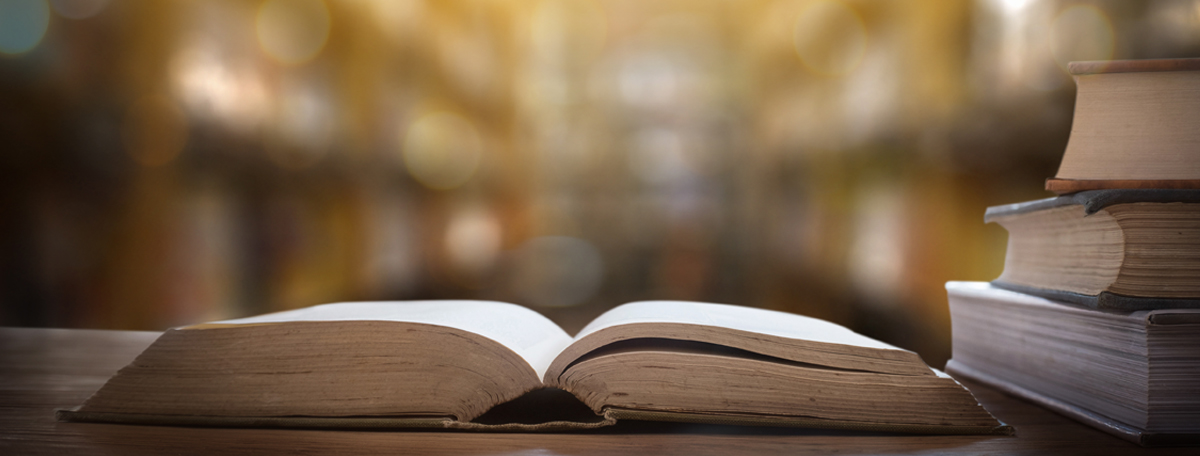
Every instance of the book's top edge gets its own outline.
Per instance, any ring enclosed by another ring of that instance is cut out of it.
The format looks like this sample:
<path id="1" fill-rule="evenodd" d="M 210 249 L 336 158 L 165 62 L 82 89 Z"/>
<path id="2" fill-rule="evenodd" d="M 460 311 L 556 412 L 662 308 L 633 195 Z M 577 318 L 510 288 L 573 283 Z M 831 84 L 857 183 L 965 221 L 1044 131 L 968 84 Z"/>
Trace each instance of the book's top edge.
<path id="1" fill-rule="evenodd" d="M 1069 62 L 1068 67 L 1070 73 L 1077 76 L 1082 75 L 1112 73 L 1152 72 L 1189 71 L 1200 71 L 1200 58 L 1182 58 L 1178 59 L 1123 60 L 1099 61 L 1087 61 Z"/>
<path id="2" fill-rule="evenodd" d="M 998 218 L 1070 205 L 1084 205 L 1085 214 L 1089 215 L 1114 205 L 1140 202 L 1155 203 L 1200 203 L 1200 190 L 1168 189 L 1109 189 L 1086 191 L 1072 194 L 1025 202 L 990 207 L 985 211 L 984 223 L 994 222 Z"/>

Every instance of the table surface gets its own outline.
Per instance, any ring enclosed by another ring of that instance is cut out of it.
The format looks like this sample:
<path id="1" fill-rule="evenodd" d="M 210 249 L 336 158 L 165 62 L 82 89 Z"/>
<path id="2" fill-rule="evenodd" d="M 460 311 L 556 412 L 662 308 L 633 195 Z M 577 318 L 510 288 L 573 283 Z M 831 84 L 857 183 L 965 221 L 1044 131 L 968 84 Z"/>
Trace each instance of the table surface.
<path id="1" fill-rule="evenodd" d="M 982 385 L 964 382 L 991 414 L 1016 428 L 1017 436 L 923 436 L 861 433 L 802 429 L 731 427 L 652 423 L 624 423 L 597 432 L 521 434 L 404 431 L 379 432 L 196 428 L 56 422 L 53 410 L 79 405 L 112 375 L 127 364 L 159 335 L 150 332 L 15 328 L 0 328 L 0 454 L 106 454 L 301 453 L 330 454 L 383 453 L 498 455 L 619 454 L 793 454 L 810 453 L 869 454 L 894 453 L 917 454 L 1200 454 L 1197 448 L 1144 449 Z"/>

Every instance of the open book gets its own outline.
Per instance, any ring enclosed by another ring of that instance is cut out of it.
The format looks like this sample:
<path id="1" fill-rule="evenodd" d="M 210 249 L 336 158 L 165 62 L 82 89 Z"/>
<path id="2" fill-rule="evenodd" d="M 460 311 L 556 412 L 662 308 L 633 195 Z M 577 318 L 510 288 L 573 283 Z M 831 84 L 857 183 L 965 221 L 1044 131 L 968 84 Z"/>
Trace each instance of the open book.
<path id="1" fill-rule="evenodd" d="M 425 427 L 523 431 L 601 427 L 623 419 L 830 428 L 922 433 L 1005 433 L 1011 430 L 997 421 L 957 381 L 925 365 L 918 355 L 871 339 L 829 322 L 780 312 L 718 304 L 666 301 L 627 303 L 600 316 L 573 338 L 540 314 L 517 305 L 482 301 L 418 301 L 341 303 L 169 330 L 78 408 L 58 413 L 62 420 L 147 424 L 319 428 L 390 428 Z"/>

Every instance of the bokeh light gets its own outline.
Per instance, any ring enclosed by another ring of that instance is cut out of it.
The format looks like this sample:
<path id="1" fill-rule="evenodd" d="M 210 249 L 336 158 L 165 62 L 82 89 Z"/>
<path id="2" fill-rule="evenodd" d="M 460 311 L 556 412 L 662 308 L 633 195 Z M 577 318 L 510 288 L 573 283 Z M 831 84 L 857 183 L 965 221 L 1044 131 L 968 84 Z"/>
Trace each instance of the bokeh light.
<path id="1" fill-rule="evenodd" d="M 501 247 L 502 235 L 501 226 L 494 214 L 481 207 L 470 207 L 455 214 L 451 219 L 445 232 L 445 246 L 447 257 L 458 272 L 471 278 L 477 278 L 487 273 L 496 261 Z"/>
<path id="2" fill-rule="evenodd" d="M 537 4 L 531 19 L 531 34 L 535 55 L 545 59 L 556 60 L 560 63 L 586 62 L 598 56 L 604 48 L 607 34 L 607 25 L 604 12 L 595 2 L 588 0 L 543 0 Z"/>
<path id="3" fill-rule="evenodd" d="M 58 14 L 66 18 L 73 19 L 85 19 L 96 15 L 107 7 L 111 0 L 51 0 L 51 3 Z"/>
<path id="4" fill-rule="evenodd" d="M 49 8 L 44 0 L 0 0 L 0 53 L 11 54 L 20 54 L 31 50 L 39 43 L 45 34 L 49 23 Z"/>
<path id="5" fill-rule="evenodd" d="M 796 22 L 794 32 L 794 44 L 796 53 L 807 69 L 819 75 L 828 76 L 841 76 L 854 71 L 860 63 L 867 48 L 868 38 L 867 30 L 859 14 L 842 2 L 834 0 L 817 0 L 806 6 L 801 12 Z"/>
<path id="6" fill-rule="evenodd" d="M 404 162 L 410 175 L 424 185 L 432 189 L 447 190 L 460 187 L 472 178 L 480 164 L 482 151 L 481 139 L 472 123 L 460 116 L 446 112 L 434 112 L 421 117 L 411 124 L 404 136 L 402 153 Z"/>
<path id="7" fill-rule="evenodd" d="M 218 53 L 198 46 L 181 51 L 171 61 L 170 70 L 173 89 L 191 113 L 220 121 L 229 128 L 243 132 L 254 131 L 264 119 L 269 112 L 269 95 L 260 75 L 249 66 L 234 66 L 219 57 Z"/>
<path id="8" fill-rule="evenodd" d="M 397 43 L 402 43 L 413 33 L 419 31 L 427 9 L 424 0 L 373 0 L 369 3 L 371 15 L 380 29 L 388 38 Z"/>
<path id="9" fill-rule="evenodd" d="M 148 95 L 139 99 L 128 108 L 122 126 L 122 137 L 126 151 L 135 162 L 148 167 L 157 167 L 172 161 L 180 154 L 187 142 L 188 136 L 188 120 L 183 111 L 170 99 L 161 95 Z"/>
<path id="10" fill-rule="evenodd" d="M 1115 38 L 1111 23 L 1105 13 L 1092 6 L 1086 5 L 1075 5 L 1064 9 L 1054 20 L 1051 27 L 1050 46 L 1055 59 L 1064 70 L 1070 61 L 1107 60 L 1113 57 Z"/>
<path id="11" fill-rule="evenodd" d="M 1011 14 L 1019 12 L 1029 4 L 1031 0 L 993 0 L 997 3 L 1008 13 Z"/>
<path id="12" fill-rule="evenodd" d="M 331 25 L 330 15 L 326 5 L 320 0 L 268 0 L 260 6 L 256 20 L 256 30 L 260 45 L 267 54 L 284 64 L 296 64 L 305 62 L 316 56 L 323 48 L 328 38 Z"/>

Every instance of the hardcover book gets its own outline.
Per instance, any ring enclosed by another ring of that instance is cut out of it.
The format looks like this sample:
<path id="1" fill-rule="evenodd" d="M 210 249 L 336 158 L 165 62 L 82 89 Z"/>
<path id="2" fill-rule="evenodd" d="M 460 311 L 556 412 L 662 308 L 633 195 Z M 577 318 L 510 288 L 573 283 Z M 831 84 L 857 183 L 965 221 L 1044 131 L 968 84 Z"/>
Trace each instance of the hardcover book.
<path id="1" fill-rule="evenodd" d="M 1196 128 L 1195 119 L 1200 118 L 1200 59 L 1148 60 L 1072 62 L 1068 66 L 1077 84 L 1077 96 L 1069 141 L 1056 177 L 1046 182 L 1046 189 L 1061 194 L 1097 189 L 1136 188 L 1200 189 L 1200 128 Z"/>
<path id="2" fill-rule="evenodd" d="M 1004 272 L 992 283 L 999 287 L 1101 309 L 1133 310 L 1163 308 L 1200 308 L 1200 190 L 1099 190 L 1029 202 L 987 208 L 985 221 L 998 223 L 1010 232 Z"/>
<path id="3" fill-rule="evenodd" d="M 983 382 L 1135 443 L 1148 446 L 1163 445 L 1200 444 L 1200 350 L 1200 309 L 1165 309 L 1124 312 L 1086 309 L 1034 296 L 1001 289 L 982 282 L 947 282 L 953 333 L 953 354 L 945 369 L 953 375 Z"/>
<path id="4" fill-rule="evenodd" d="M 667 301 L 628 303 L 599 316 L 573 338 L 540 314 L 516 305 L 478 300 L 342 303 L 169 330 L 78 408 L 58 412 L 61 420 L 115 423 L 306 428 L 443 428 L 506 431 L 582 429 L 612 425 L 620 419 L 804 427 L 937 434 L 983 434 L 1012 432 L 981 407 L 969 391 L 948 376 L 927 366 L 917 354 L 879 342 L 829 322 L 780 312 L 718 304 Z"/>

